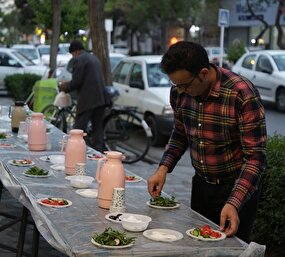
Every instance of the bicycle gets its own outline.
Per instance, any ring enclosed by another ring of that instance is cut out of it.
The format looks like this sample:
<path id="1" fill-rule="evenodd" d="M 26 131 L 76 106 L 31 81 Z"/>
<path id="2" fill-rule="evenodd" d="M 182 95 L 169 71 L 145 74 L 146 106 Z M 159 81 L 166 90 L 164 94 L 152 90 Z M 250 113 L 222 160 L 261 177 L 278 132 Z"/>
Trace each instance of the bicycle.
<path id="1" fill-rule="evenodd" d="M 139 117 L 136 113 L 136 107 L 119 106 L 115 105 L 110 108 L 109 113 L 104 119 L 104 140 L 107 150 L 114 151 L 118 151 L 123 153 L 124 157 L 123 163 L 131 164 L 143 159 L 147 153 L 149 149 L 152 135 L 151 130 L 145 121 Z"/>
<path id="2" fill-rule="evenodd" d="M 76 107 L 76 102 L 75 104 L 74 100 L 70 106 L 62 107 L 52 104 L 46 106 L 42 111 L 44 115 L 46 120 L 64 132 L 67 133 L 72 129 L 75 119 Z"/>

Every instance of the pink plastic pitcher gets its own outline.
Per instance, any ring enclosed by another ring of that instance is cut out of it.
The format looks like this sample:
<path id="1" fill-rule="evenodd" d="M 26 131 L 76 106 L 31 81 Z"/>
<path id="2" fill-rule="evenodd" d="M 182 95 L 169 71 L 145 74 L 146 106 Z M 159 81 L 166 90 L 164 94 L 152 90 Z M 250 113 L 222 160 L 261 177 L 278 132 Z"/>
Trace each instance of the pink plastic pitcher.
<path id="1" fill-rule="evenodd" d="M 106 157 L 100 158 L 98 161 L 96 172 L 96 179 L 99 185 L 98 192 L 98 206 L 105 209 L 109 209 L 110 207 L 112 196 L 113 189 L 116 187 L 125 188 L 125 173 L 122 161 L 123 156 L 122 153 L 115 151 L 106 151 Z M 106 162 L 102 165 L 102 161 Z"/>
<path id="2" fill-rule="evenodd" d="M 46 129 L 46 125 L 44 121 L 44 115 L 41 113 L 31 113 L 31 118 L 28 129 L 28 146 L 29 150 L 34 151 L 42 151 L 46 150 L 47 140 Z"/>
<path id="3" fill-rule="evenodd" d="M 69 138 L 67 142 L 65 154 L 65 166 L 66 174 L 69 175 L 74 175 L 75 173 L 75 167 L 76 163 L 86 163 L 86 144 L 83 137 L 84 133 L 84 131 L 79 129 L 73 129 L 69 131 Z"/>

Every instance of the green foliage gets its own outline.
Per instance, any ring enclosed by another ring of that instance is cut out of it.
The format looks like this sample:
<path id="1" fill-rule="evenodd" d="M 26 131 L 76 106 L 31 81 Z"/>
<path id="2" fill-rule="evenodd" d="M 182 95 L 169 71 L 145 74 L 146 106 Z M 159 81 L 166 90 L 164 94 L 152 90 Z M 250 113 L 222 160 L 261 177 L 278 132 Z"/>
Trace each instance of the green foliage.
<path id="1" fill-rule="evenodd" d="M 235 63 L 236 63 L 239 58 L 245 53 L 245 47 L 243 42 L 237 39 L 232 42 L 233 43 L 229 46 L 228 51 L 227 58 L 230 62 Z"/>
<path id="2" fill-rule="evenodd" d="M 41 79 L 41 76 L 34 74 L 30 74 L 26 73 L 28 74 L 18 74 L 10 75 L 6 76 L 4 80 L 5 86 L 10 96 L 16 101 L 22 101 L 26 100 L 31 93 L 34 85 L 36 81 Z"/>
<path id="3" fill-rule="evenodd" d="M 285 136 L 275 134 L 273 137 L 269 137 L 267 145 L 267 165 L 265 173 L 263 177 L 261 198 L 256 219 L 253 230 L 253 240 L 266 245 L 268 249 L 273 249 L 285 244 L 285 189 L 285 140 Z"/>

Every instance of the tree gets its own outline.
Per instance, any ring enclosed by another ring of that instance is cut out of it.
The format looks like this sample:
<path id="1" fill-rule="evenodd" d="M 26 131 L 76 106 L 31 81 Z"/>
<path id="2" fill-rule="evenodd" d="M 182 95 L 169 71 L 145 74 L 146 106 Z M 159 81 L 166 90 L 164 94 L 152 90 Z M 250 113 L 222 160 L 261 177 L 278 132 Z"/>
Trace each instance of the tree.
<path id="1" fill-rule="evenodd" d="M 274 27 L 275 26 L 278 32 L 277 39 L 277 45 L 278 45 L 280 49 L 285 49 L 285 44 L 282 39 L 283 39 L 284 32 L 282 27 L 280 23 L 281 17 L 285 12 L 285 0 L 247 0 L 247 3 L 248 9 L 252 16 L 253 16 L 258 20 L 264 25 L 264 27 L 259 34 L 258 34 L 255 39 L 257 45 L 260 38 L 261 38 L 268 29 L 269 27 L 268 23 L 262 18 L 255 14 L 254 6 L 257 5 L 263 4 L 267 6 L 268 7 L 273 4 L 278 4 L 276 15 L 275 23 Z"/>
<path id="2" fill-rule="evenodd" d="M 88 9 L 90 29 L 90 33 L 92 42 L 92 49 L 101 62 L 103 67 L 103 71 L 106 85 L 110 85 L 112 83 L 110 71 L 110 66 L 109 62 L 108 53 L 107 37 L 104 25 L 104 0 L 88 0 Z"/>
<path id="3" fill-rule="evenodd" d="M 59 40 L 60 35 L 61 13 L 61 0 L 52 0 L 53 17 L 52 22 L 53 23 L 52 28 L 52 37 L 51 41 L 50 58 L 50 70 L 53 74 L 56 69 L 57 65 L 57 56 Z"/>

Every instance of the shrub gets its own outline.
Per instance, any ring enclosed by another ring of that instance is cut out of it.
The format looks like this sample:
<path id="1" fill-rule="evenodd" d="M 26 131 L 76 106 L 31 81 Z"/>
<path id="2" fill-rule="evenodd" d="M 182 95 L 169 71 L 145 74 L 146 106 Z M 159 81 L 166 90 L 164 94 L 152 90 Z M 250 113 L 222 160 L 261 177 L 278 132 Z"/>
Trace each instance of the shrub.
<path id="1" fill-rule="evenodd" d="M 41 76 L 34 74 L 30 74 L 26 73 L 28 74 L 19 74 L 9 75 L 5 77 L 4 82 L 9 95 L 16 101 L 25 101 L 31 93 L 33 89 L 33 87 L 36 81 L 41 79 Z"/>
<path id="2" fill-rule="evenodd" d="M 228 49 L 227 58 L 230 62 L 235 63 L 236 63 L 239 58 L 245 53 L 245 49 L 244 45 L 242 41 L 235 39 L 229 47 Z"/>
<path id="3" fill-rule="evenodd" d="M 275 134 L 268 138 L 267 149 L 267 164 L 264 176 L 263 175 L 261 197 L 257 215 L 253 230 L 253 240 L 266 245 L 269 250 L 281 248 L 279 247 L 285 244 L 285 169 L 285 136 Z"/>

